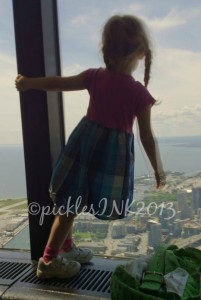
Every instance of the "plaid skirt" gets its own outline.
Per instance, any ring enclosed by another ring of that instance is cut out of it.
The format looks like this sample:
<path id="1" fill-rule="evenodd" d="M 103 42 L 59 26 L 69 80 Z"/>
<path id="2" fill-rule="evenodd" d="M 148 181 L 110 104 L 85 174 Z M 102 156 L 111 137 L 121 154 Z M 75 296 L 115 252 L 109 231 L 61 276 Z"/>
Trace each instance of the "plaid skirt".
<path id="1" fill-rule="evenodd" d="M 130 208 L 133 199 L 134 183 L 134 136 L 126 131 L 108 128 L 89 120 L 85 116 L 72 132 L 63 151 L 60 156 L 53 170 L 49 188 L 50 195 L 56 206 L 62 210 L 62 213 L 72 214 L 87 213 L 92 213 L 95 217 L 105 220 L 111 220 L 120 219 L 126 217 Z"/>

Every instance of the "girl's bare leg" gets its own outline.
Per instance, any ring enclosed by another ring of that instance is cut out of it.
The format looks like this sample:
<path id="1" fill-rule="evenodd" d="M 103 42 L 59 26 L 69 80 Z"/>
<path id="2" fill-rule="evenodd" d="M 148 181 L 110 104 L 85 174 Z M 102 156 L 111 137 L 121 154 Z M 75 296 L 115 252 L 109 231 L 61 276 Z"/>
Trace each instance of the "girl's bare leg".
<path id="1" fill-rule="evenodd" d="M 69 230 L 71 230 L 73 222 L 75 215 L 70 215 L 68 216 L 57 213 L 54 221 L 52 225 L 49 237 L 47 244 L 44 250 L 43 256 L 39 260 L 37 270 L 37 277 L 42 278 L 50 278 L 54 277 L 63 278 L 69 278 L 75 276 L 80 270 L 80 263 L 70 258 L 65 259 L 59 256 L 62 247 L 65 240 L 69 233 Z"/>
<path id="2" fill-rule="evenodd" d="M 67 216 L 65 215 L 57 214 L 55 217 L 55 219 L 52 226 L 47 244 L 48 247 L 57 248 L 61 248 L 65 240 L 72 237 L 72 227 L 75 215 L 71 215 Z"/>
<path id="3" fill-rule="evenodd" d="M 70 240 L 71 239 L 72 240 L 73 239 L 72 235 L 73 231 L 73 223 L 72 221 L 71 227 L 69 229 L 68 233 L 66 237 L 66 239 Z"/>

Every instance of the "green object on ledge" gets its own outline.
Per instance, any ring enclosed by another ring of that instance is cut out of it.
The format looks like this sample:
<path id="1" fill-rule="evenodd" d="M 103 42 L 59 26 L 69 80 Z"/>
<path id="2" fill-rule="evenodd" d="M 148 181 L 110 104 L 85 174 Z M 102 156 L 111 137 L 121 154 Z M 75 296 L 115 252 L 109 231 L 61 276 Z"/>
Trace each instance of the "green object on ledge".
<path id="1" fill-rule="evenodd" d="M 201 300 L 200 289 L 201 265 L 201 251 L 194 248 L 179 249 L 176 245 L 170 245 L 160 244 L 152 257 L 148 261 L 146 270 L 142 274 L 141 280 L 127 272 L 126 266 L 120 265 L 115 269 L 111 278 L 111 299 L 114 300 L 166 300 Z"/>

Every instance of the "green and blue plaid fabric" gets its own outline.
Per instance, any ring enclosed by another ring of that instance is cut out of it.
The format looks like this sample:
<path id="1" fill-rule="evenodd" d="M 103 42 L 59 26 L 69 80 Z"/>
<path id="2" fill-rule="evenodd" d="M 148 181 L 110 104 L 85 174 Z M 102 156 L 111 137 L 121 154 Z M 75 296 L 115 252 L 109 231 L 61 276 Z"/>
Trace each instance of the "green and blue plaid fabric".
<path id="1" fill-rule="evenodd" d="M 100 219 L 108 220 L 115 219 L 121 219 L 127 215 L 129 206 L 133 200 L 134 180 L 134 135 L 121 130 L 108 128 L 91 121 L 84 117 L 72 132 L 64 149 L 59 158 L 53 171 L 49 189 L 50 195 L 57 207 L 61 207 L 67 213 L 71 213 L 76 214 L 82 212 L 90 212 Z"/>

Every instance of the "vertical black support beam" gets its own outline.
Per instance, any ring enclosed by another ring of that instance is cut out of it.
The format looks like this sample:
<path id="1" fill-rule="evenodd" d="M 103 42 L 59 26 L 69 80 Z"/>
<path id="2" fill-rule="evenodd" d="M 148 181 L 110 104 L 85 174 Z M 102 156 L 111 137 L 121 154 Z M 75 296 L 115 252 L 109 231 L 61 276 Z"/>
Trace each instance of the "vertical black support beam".
<path id="1" fill-rule="evenodd" d="M 22 122 L 25 164 L 28 205 L 36 204 L 33 210 L 38 206 L 41 211 L 37 214 L 29 214 L 31 253 L 31 259 L 38 259 L 42 254 L 47 241 L 51 224 L 53 219 L 53 215 L 49 215 L 45 216 L 44 221 L 40 225 L 42 207 L 53 206 L 49 197 L 48 190 L 49 181 L 51 176 L 52 168 L 58 157 L 64 145 L 64 128 L 62 98 L 61 93 L 52 92 L 44 93 L 46 92 L 32 90 L 20 93 L 20 102 Z M 31 77 L 60 75 L 59 41 L 58 34 L 57 5 L 56 0 L 13 0 L 14 25 L 15 29 L 16 49 L 18 69 L 18 73 Z"/>

